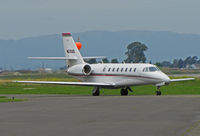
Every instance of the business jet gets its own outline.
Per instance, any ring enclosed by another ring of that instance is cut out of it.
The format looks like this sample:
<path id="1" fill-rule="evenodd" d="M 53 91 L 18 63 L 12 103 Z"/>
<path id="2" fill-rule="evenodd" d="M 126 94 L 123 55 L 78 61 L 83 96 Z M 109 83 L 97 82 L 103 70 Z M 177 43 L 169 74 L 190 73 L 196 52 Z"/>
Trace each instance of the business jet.
<path id="1" fill-rule="evenodd" d="M 124 63 L 119 64 L 117 63 L 105 63 L 93 64 L 89 64 L 84 61 L 85 59 L 98 58 L 104 58 L 102 57 L 82 57 L 79 51 L 80 47 L 79 45 L 75 43 L 72 37 L 71 33 L 62 33 L 64 47 L 65 57 L 29 57 L 29 59 L 36 59 L 59 60 L 65 60 L 68 67 L 67 66 L 66 72 L 70 75 L 81 81 L 82 82 L 64 82 L 42 81 L 14 81 L 16 82 L 25 83 L 48 84 L 70 85 L 83 86 L 94 86 L 92 93 L 93 96 L 100 96 L 100 88 L 107 88 L 112 89 L 121 88 L 120 92 L 122 96 L 128 95 L 128 91 L 133 92 L 133 90 L 129 87 L 139 85 L 150 85 L 148 84 L 155 85 L 157 88 L 156 95 L 161 95 L 160 87 L 165 85 L 169 85 L 171 82 L 191 80 L 194 80 L 194 78 L 175 79 L 171 79 L 159 69 L 159 68 L 152 64 L 138 63 L 128 63 L 130 64 Z"/>

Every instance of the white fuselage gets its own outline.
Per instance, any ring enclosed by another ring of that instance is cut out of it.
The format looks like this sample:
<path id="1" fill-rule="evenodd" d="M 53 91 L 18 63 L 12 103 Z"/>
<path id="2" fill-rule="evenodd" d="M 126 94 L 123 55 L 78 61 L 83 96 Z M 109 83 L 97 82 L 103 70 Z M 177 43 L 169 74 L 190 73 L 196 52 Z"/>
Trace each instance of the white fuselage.
<path id="1" fill-rule="evenodd" d="M 156 66 L 151 64 L 137 63 L 123 64 L 122 62 L 121 64 L 115 63 L 106 63 L 102 64 L 89 64 L 92 72 L 88 75 L 85 75 L 82 70 L 82 67 L 72 67 L 67 70 L 68 73 L 74 77 L 84 82 L 97 82 L 114 84 L 115 88 L 119 87 L 128 86 L 141 85 L 152 84 L 154 85 L 162 83 L 168 83 L 170 80 L 168 76 L 159 70 Z"/>

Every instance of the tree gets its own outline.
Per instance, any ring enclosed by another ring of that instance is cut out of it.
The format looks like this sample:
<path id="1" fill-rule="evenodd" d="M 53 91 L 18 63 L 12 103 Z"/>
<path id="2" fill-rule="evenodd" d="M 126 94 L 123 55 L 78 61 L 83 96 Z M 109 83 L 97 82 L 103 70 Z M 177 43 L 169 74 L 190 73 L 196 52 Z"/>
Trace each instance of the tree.
<path id="1" fill-rule="evenodd" d="M 94 64 L 97 63 L 96 59 L 89 59 L 88 63 L 90 64 Z"/>
<path id="2" fill-rule="evenodd" d="M 179 60 L 178 59 L 174 59 L 173 62 L 173 67 L 178 68 L 178 62 Z"/>
<path id="3" fill-rule="evenodd" d="M 197 56 L 193 56 L 193 57 L 190 56 L 188 57 L 184 60 L 184 66 L 190 65 L 198 63 L 198 57 Z"/>
<path id="4" fill-rule="evenodd" d="M 184 61 L 181 59 L 179 59 L 178 62 L 178 68 L 184 68 Z"/>
<path id="5" fill-rule="evenodd" d="M 200 64 L 200 60 L 199 60 L 195 63 Z"/>
<path id="6" fill-rule="evenodd" d="M 168 61 L 164 61 L 160 63 L 163 67 L 171 67 L 180 68 L 184 68 L 188 65 L 191 66 L 193 64 L 200 64 L 200 59 L 199 61 L 197 56 L 193 56 L 193 57 L 190 56 L 185 59 L 186 60 L 180 59 L 175 59 L 174 58 L 173 63 L 171 63 Z"/>
<path id="7" fill-rule="evenodd" d="M 66 70 L 67 68 L 66 64 L 65 66 L 61 67 L 60 66 L 60 70 Z"/>
<path id="8" fill-rule="evenodd" d="M 192 59 L 192 64 L 194 64 L 198 62 L 198 57 L 197 56 L 193 56 Z"/>
<path id="9" fill-rule="evenodd" d="M 184 61 L 181 59 L 174 59 L 173 62 L 172 66 L 176 68 L 184 68 L 185 66 Z"/>
<path id="10" fill-rule="evenodd" d="M 111 63 L 119 63 L 117 59 L 115 59 L 117 58 L 113 59 L 112 58 Z"/>
<path id="11" fill-rule="evenodd" d="M 109 60 L 107 58 L 103 58 L 105 59 L 102 59 L 103 63 L 109 63 Z"/>
<path id="12" fill-rule="evenodd" d="M 146 62 L 146 58 L 144 52 L 145 51 L 149 48 L 146 46 L 146 45 L 139 42 L 134 42 L 130 44 L 127 46 L 128 51 L 124 53 L 126 54 L 124 55 L 127 55 L 127 59 L 125 59 L 125 62 L 128 63 L 135 63 L 144 62 L 142 63 Z"/>
<path id="13" fill-rule="evenodd" d="M 162 67 L 162 64 L 160 62 L 156 62 L 155 65 L 159 67 Z"/>
<path id="14" fill-rule="evenodd" d="M 164 67 L 171 67 L 173 65 L 168 61 L 164 61 L 160 63 L 162 64 L 161 65 Z"/>
<path id="15" fill-rule="evenodd" d="M 97 63 L 96 59 L 94 57 L 93 59 L 89 59 L 83 60 L 86 62 L 90 64 L 94 64 Z"/>

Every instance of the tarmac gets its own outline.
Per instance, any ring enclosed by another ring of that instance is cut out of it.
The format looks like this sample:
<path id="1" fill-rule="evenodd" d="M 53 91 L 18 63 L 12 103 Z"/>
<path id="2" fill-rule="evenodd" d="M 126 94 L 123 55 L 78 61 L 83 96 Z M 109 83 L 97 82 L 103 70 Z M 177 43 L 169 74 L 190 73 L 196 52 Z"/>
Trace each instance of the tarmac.
<path id="1" fill-rule="evenodd" d="M 101 96 L 97 97 L 91 96 L 57 95 L 15 95 L 15 98 L 27 98 L 29 101 L 19 102 L 0 103 L 0 136 L 75 136 L 150 136 L 200 136 L 200 96 L 145 96 Z M 11 98 L 13 95 L 9 95 Z"/>

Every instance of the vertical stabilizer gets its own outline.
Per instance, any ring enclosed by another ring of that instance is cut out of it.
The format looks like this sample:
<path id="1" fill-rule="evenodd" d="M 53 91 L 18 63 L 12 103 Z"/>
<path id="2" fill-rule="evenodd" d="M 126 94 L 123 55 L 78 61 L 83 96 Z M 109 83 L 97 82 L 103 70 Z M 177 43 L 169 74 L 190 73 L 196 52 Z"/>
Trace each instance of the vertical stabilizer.
<path id="1" fill-rule="evenodd" d="M 74 65 L 85 63 L 75 43 L 71 35 L 71 33 L 64 33 L 62 34 L 64 47 L 65 55 L 68 58 L 73 58 L 71 59 L 66 60 L 67 65 L 70 67 Z"/>

